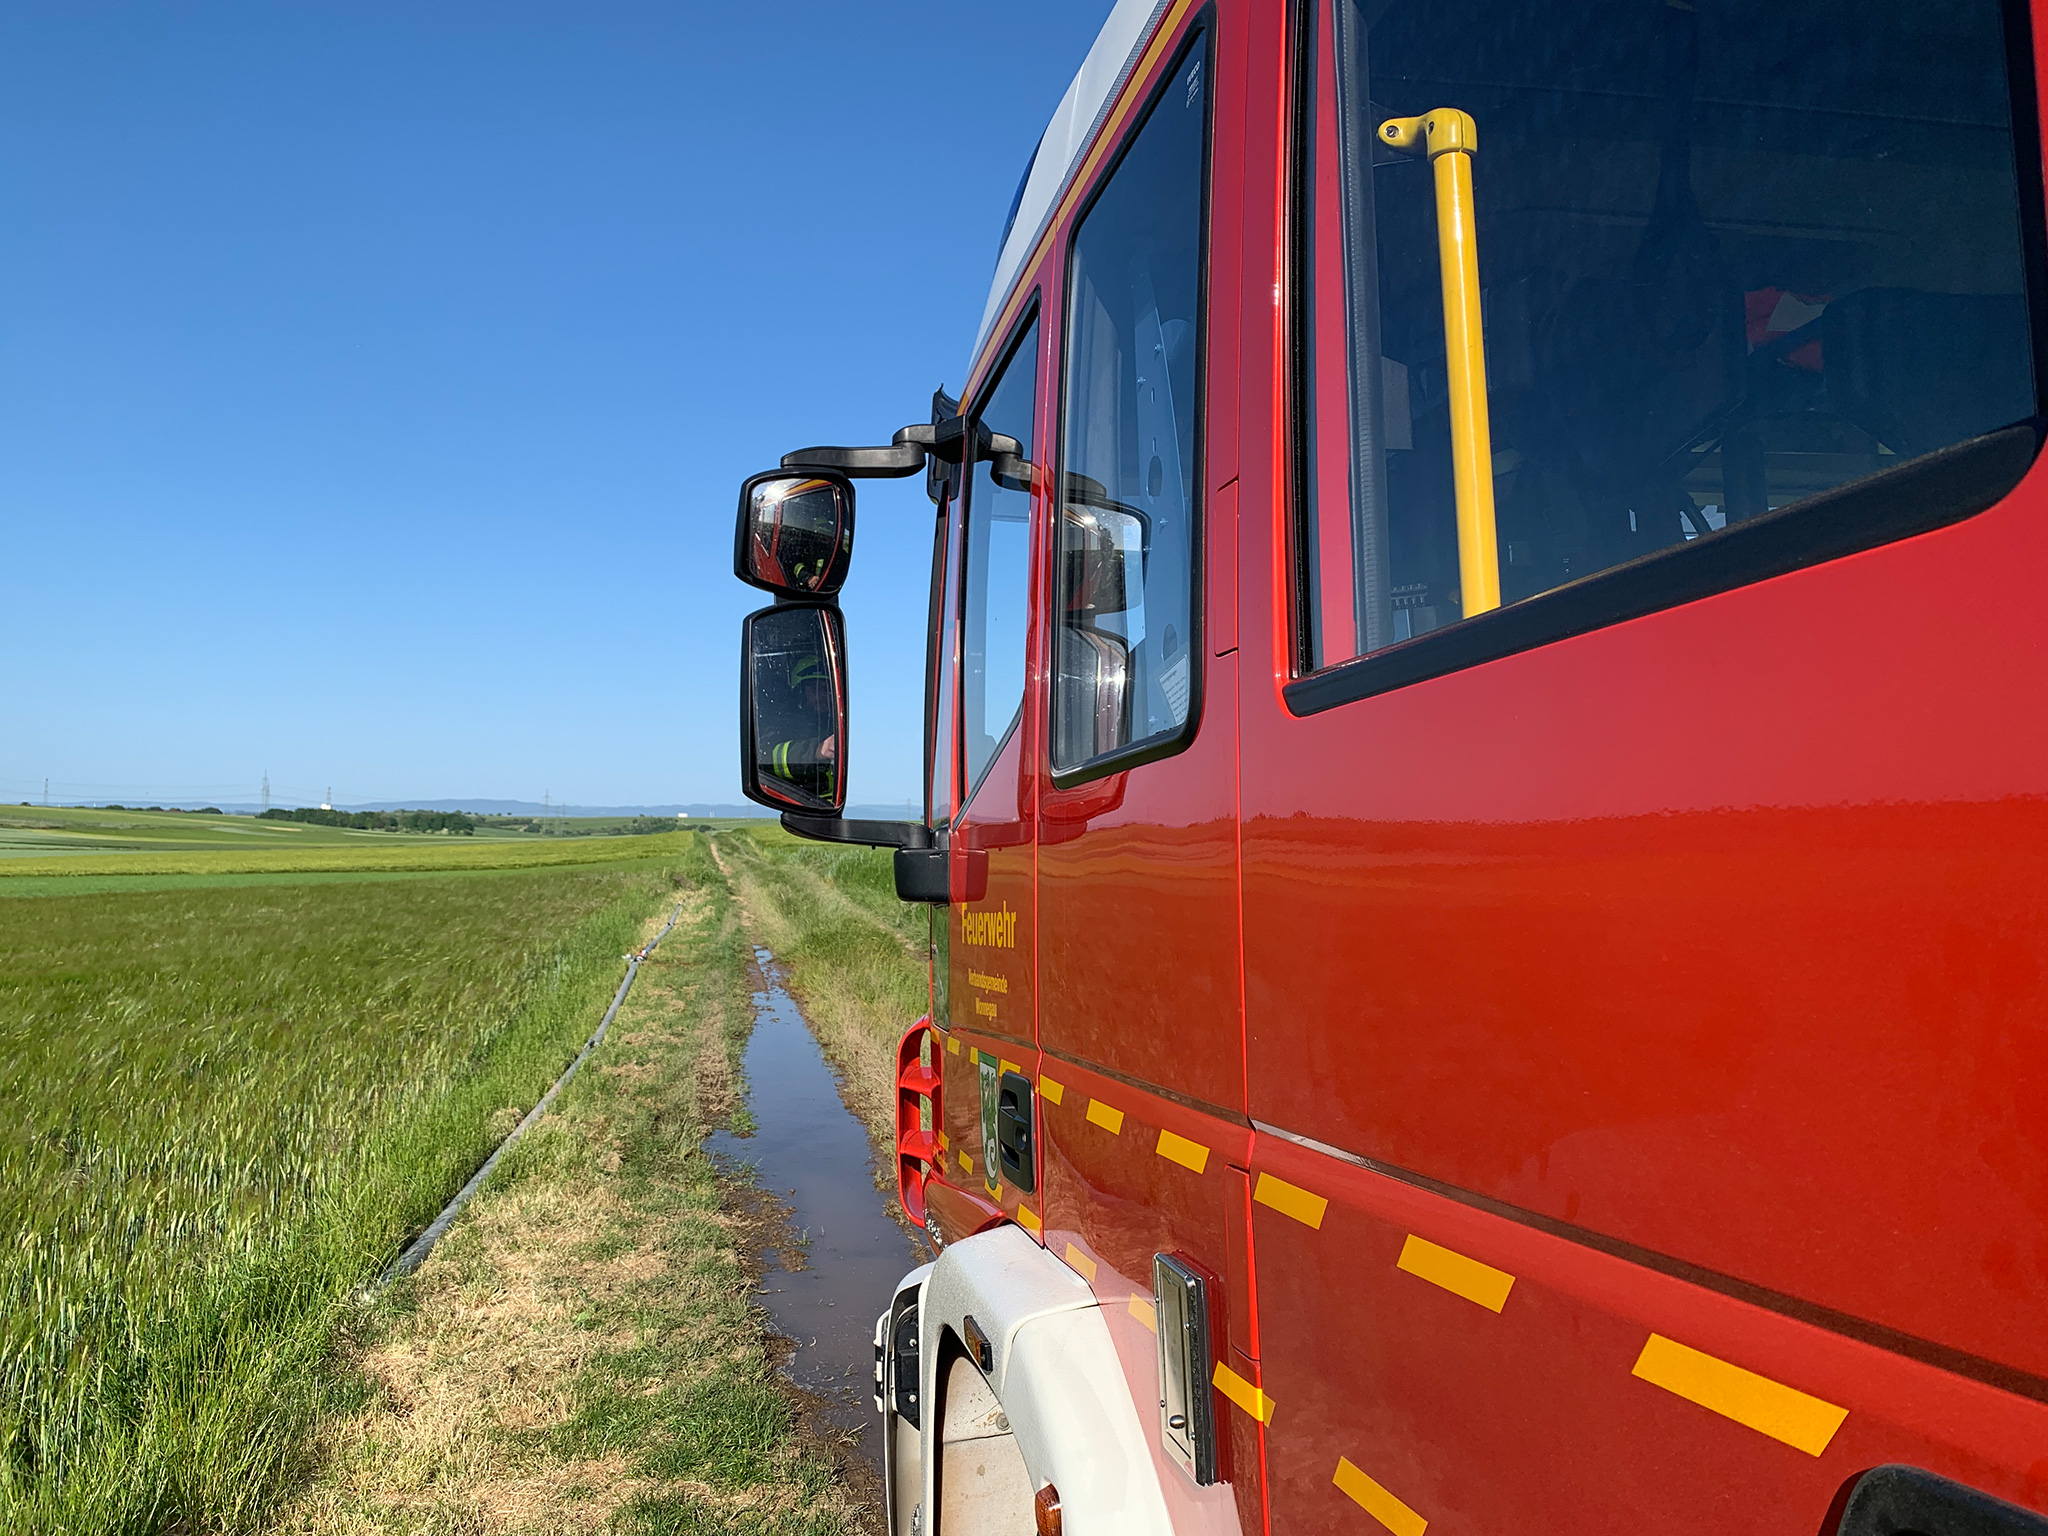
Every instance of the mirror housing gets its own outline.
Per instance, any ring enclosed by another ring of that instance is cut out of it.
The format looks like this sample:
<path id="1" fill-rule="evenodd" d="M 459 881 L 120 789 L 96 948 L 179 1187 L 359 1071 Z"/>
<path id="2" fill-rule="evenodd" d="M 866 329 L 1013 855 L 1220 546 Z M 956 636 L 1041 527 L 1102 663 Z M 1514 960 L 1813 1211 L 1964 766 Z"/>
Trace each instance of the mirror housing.
<path id="1" fill-rule="evenodd" d="M 741 769 L 743 793 L 756 802 L 786 812 L 834 815 L 844 806 L 846 789 L 847 681 L 844 621 L 836 607 L 820 602 L 780 604 L 748 615 L 743 624 L 741 664 Z"/>
<path id="2" fill-rule="evenodd" d="M 855 478 L 901 478 L 924 470 L 934 502 L 977 464 L 987 463 L 996 482 L 1010 489 L 1035 490 L 1038 472 L 1023 456 L 1020 442 L 957 415 L 957 403 L 940 391 L 934 395 L 932 421 L 902 428 L 888 446 L 818 446 L 787 453 L 778 469 L 751 476 L 741 487 L 733 567 L 738 578 L 783 600 L 744 619 L 741 663 L 741 787 L 749 799 L 780 811 L 783 828 L 808 839 L 893 848 L 896 891 L 901 900 L 942 904 L 950 899 L 949 837 L 920 822 L 845 820 L 847 699 L 845 625 L 835 602 L 851 561 Z M 987 850 L 969 849 L 962 864 L 966 900 L 980 900 L 987 883 Z M 1095 500 L 1118 512 L 1123 510 L 1095 486 Z"/>
<path id="3" fill-rule="evenodd" d="M 854 490 L 848 477 L 828 470 L 795 472 L 776 470 L 751 476 L 742 486 L 737 520 L 734 573 L 746 583 L 789 599 L 832 598 L 841 589 L 849 568 L 854 536 Z"/>

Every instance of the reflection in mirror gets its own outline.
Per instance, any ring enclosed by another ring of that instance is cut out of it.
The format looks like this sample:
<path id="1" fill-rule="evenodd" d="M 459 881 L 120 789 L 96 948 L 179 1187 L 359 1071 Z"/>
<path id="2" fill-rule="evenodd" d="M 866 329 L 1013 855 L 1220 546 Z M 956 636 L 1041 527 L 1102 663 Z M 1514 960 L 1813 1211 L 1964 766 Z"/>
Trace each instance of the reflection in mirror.
<path id="1" fill-rule="evenodd" d="M 853 495 L 851 485 L 837 476 L 772 474 L 752 477 L 742 490 L 738 575 L 756 585 L 791 596 L 831 596 L 842 586 L 850 560 L 853 536 Z"/>
<path id="2" fill-rule="evenodd" d="M 1053 762 L 1060 766 L 1077 764 L 1118 749 L 1130 739 L 1131 647 L 1127 632 L 1133 596 L 1143 591 L 1148 519 L 1139 510 L 1115 503 L 1097 483 L 1072 473 L 1067 478 L 1069 498 L 1061 513 L 1058 564 L 1059 586 L 1065 604 L 1055 642 L 1056 662 Z"/>
<path id="3" fill-rule="evenodd" d="M 745 654 L 746 719 L 749 726 L 745 767 L 749 797 L 771 805 L 811 811 L 837 811 L 843 803 L 847 695 L 843 622 L 835 608 L 801 605 L 761 610 L 747 619 Z"/>

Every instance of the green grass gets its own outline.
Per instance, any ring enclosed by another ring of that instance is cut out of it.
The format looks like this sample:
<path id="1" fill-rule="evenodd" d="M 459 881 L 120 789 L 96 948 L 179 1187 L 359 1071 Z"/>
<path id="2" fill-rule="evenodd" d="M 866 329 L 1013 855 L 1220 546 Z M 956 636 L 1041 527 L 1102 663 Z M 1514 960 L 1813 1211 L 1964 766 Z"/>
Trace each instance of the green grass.
<path id="1" fill-rule="evenodd" d="M 303 1469 L 309 1431 L 336 1388 L 332 1347 L 356 1294 L 480 1161 L 515 1112 L 531 1104 L 594 1024 L 620 974 L 620 955 L 702 845 L 686 834 L 564 842 L 382 836 L 280 824 L 289 841 L 242 849 L 177 848 L 1 863 L 0 884 L 50 864 L 94 873 L 94 890 L 7 902 L 0 940 L 0 1228 L 16 1235 L 0 1261 L 0 1529 L 30 1531 L 254 1530 Z M 387 874 L 441 870 L 439 879 L 327 879 L 253 885 L 190 878 L 167 889 L 104 889 L 100 874 L 280 873 L 293 870 Z"/>
<path id="2" fill-rule="evenodd" d="M 896 897 L 891 850 L 822 843 L 797 838 L 772 825 L 746 828 L 720 843 L 741 878 L 755 882 L 772 906 L 774 952 L 799 990 L 820 994 L 831 989 L 850 995 L 879 1016 L 902 1019 L 897 1034 L 927 1009 L 928 994 L 927 950 L 932 907 L 902 902 Z"/>
<path id="3" fill-rule="evenodd" d="M 599 1055 L 520 1144 L 417 1276 L 394 1287 L 361 1326 L 354 1348 L 370 1391 L 349 1416 L 331 1422 L 319 1474 L 281 1517 L 290 1536 L 453 1536 L 482 1529 L 510 1533 L 605 1529 L 626 1536 L 841 1536 L 866 1527 L 827 1458 L 798 1438 L 789 1397 L 776 1380 L 743 1251 L 760 1241 L 735 1219 L 717 1168 L 701 1147 L 706 1131 L 738 1117 L 737 1064 L 751 1026 L 749 946 L 736 902 L 706 851 L 693 857 L 683 919 L 650 959 Z"/>
<path id="4" fill-rule="evenodd" d="M 303 830 L 325 836 L 215 848 L 168 843 L 147 848 L 113 844 L 62 854 L 0 859 L 0 882 L 40 876 L 83 878 L 122 875 L 209 875 L 239 873 L 392 872 L 558 867 L 678 856 L 689 833 L 551 839 L 539 837 L 495 839 L 414 834 L 391 834 L 309 827 Z"/>
<path id="5" fill-rule="evenodd" d="M 659 823 L 643 817 L 535 818 L 542 832 L 528 833 L 488 821 L 468 836 L 370 831 L 246 817 L 185 813 L 0 805 L 0 883 L 25 876 L 250 872 L 370 868 L 400 870 L 608 861 L 675 851 L 677 832 L 730 827 L 732 822 Z"/>
<path id="6" fill-rule="evenodd" d="M 122 852 L 276 849 L 316 846 L 357 846 L 419 840 L 423 834 L 374 833 L 231 815 L 0 805 L 0 858 L 89 855 Z"/>

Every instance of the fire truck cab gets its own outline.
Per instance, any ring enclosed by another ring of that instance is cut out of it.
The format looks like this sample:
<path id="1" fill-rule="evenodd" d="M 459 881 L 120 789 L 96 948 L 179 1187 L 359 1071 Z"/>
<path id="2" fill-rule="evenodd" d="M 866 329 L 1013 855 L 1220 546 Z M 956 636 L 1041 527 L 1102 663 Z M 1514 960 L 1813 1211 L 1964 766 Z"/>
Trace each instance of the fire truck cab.
<path id="1" fill-rule="evenodd" d="M 746 789 L 803 835 L 894 847 L 899 895 L 931 905 L 932 1011 L 904 1036 L 898 1067 L 898 1188 L 936 1255 L 877 1303 L 877 1382 L 893 1533 L 1775 1531 L 1792 1536 L 2041 1536 L 2048 1528 L 2048 496 L 2042 470 L 2044 195 L 2035 84 L 2042 4 L 2004 0 L 1118 0 L 1023 175 L 965 382 L 882 446 L 802 448 L 742 487 L 735 570 L 776 599 L 745 622 L 741 741 Z M 852 554 L 857 481 L 923 473 L 935 508 L 922 822 L 847 821 L 847 640 L 835 598 Z"/>

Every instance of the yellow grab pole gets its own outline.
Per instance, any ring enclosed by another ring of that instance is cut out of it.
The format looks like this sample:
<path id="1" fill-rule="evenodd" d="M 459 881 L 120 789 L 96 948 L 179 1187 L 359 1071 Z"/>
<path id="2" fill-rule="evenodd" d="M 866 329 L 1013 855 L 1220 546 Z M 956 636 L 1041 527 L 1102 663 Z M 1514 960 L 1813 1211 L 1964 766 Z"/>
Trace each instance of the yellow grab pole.
<path id="1" fill-rule="evenodd" d="M 1494 503 L 1481 299 L 1476 250 L 1476 221 L 1471 166 L 1477 136 L 1474 118 L 1459 109 L 1441 108 L 1422 116 L 1387 120 L 1380 127 L 1381 142 L 1401 151 L 1426 153 L 1434 172 L 1461 586 L 1461 615 L 1468 617 L 1500 606 L 1500 577 Z"/>

